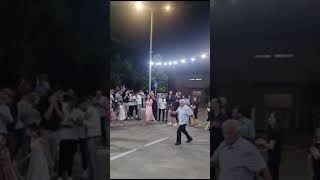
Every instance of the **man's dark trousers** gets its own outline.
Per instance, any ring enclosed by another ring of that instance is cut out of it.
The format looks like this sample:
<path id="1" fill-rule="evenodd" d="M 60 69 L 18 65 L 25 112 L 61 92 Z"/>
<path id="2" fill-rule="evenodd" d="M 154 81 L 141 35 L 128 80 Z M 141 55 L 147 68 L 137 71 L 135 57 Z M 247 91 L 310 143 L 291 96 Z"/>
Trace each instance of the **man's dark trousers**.
<path id="1" fill-rule="evenodd" d="M 193 139 L 191 137 L 186 130 L 186 124 L 183 125 L 179 125 L 177 132 L 177 139 L 176 143 L 179 144 L 181 143 L 181 132 L 183 132 L 186 136 L 189 142 L 190 141 Z"/>

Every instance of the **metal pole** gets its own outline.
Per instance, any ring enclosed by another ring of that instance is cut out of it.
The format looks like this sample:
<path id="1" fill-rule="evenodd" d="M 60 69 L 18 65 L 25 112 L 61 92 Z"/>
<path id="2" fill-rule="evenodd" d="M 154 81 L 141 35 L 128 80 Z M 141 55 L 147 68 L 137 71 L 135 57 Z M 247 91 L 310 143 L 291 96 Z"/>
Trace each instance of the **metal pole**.
<path id="1" fill-rule="evenodd" d="M 153 9 L 151 9 L 151 23 L 150 27 L 151 25 L 150 30 L 150 53 L 149 51 L 150 55 L 149 68 L 149 94 L 151 91 L 151 77 L 152 63 L 151 65 L 152 61 L 152 45 L 153 29 Z"/>

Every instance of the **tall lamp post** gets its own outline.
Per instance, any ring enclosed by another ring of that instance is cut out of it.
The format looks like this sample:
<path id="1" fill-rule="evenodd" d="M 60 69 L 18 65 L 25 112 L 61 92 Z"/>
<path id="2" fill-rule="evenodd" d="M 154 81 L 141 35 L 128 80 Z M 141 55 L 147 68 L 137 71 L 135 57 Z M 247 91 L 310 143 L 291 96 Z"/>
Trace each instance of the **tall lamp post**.
<path id="1" fill-rule="evenodd" d="M 153 34 L 153 19 L 154 9 L 152 8 L 145 8 L 148 9 L 150 12 L 150 16 L 151 14 L 150 21 L 150 39 L 149 56 L 149 76 L 148 87 L 148 91 L 150 94 L 152 87 L 151 88 L 152 71 L 152 64 L 153 55 L 152 57 L 153 51 L 152 52 Z M 141 1 L 137 1 L 135 5 L 137 10 L 142 10 L 144 8 L 142 3 Z M 163 8 L 167 12 L 171 10 L 171 6 L 167 5 Z"/>
<path id="2" fill-rule="evenodd" d="M 150 43 L 149 56 L 150 54 L 149 61 L 149 84 L 148 88 L 149 87 L 148 91 L 150 94 L 151 90 L 151 82 L 152 72 L 151 74 L 152 68 L 152 48 L 153 32 L 153 9 L 151 9 L 151 17 L 150 32 Z"/>

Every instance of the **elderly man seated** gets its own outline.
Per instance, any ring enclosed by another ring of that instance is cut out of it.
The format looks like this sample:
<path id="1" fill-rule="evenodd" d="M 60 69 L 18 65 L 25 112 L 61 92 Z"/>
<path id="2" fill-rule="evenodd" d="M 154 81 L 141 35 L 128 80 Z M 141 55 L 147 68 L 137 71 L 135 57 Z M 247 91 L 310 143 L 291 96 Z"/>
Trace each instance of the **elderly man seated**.
<path id="1" fill-rule="evenodd" d="M 241 127 L 239 121 L 235 120 L 227 120 L 223 125 L 223 130 L 224 140 L 219 146 L 215 152 L 211 159 L 211 167 L 214 167 L 216 169 L 218 180 L 255 180 L 259 175 L 265 180 L 271 180 L 270 174 L 266 164 L 263 158 L 260 154 L 256 147 L 251 143 L 240 136 L 240 129 Z"/>

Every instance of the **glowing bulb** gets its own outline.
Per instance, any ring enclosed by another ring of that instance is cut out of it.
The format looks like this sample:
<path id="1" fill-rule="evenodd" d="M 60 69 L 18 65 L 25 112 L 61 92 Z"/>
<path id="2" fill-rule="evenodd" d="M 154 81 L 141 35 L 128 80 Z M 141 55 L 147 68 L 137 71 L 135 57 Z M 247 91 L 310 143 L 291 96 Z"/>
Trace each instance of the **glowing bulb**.
<path id="1" fill-rule="evenodd" d="M 165 8 L 166 11 L 170 11 L 171 10 L 171 6 L 170 5 L 166 5 Z"/>
<path id="2" fill-rule="evenodd" d="M 136 9 L 138 10 L 142 10 L 143 8 L 143 3 L 141 1 L 137 1 L 135 4 Z"/>

